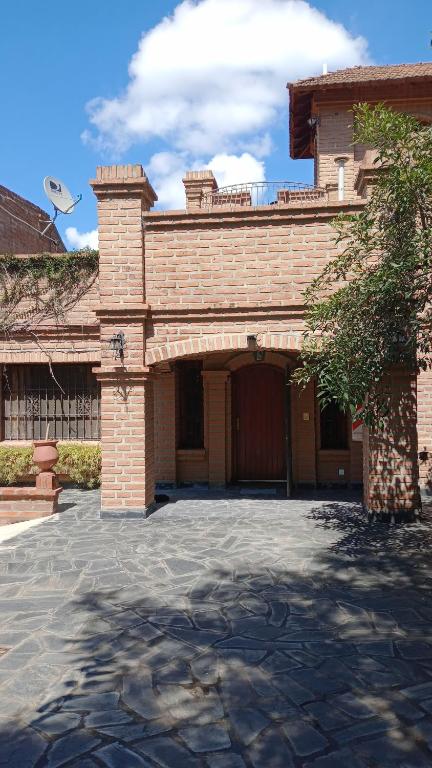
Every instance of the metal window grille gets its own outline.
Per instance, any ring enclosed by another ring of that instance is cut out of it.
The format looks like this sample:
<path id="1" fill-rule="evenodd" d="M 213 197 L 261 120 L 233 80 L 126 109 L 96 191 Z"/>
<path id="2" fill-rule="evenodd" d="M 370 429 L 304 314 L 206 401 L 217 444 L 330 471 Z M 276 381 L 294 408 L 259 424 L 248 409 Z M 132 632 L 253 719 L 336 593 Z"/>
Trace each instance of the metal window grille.
<path id="1" fill-rule="evenodd" d="M 2 380 L 3 398 L 4 440 L 43 439 L 50 424 L 49 437 L 64 440 L 94 440 L 100 438 L 100 386 L 91 370 L 91 364 L 52 365 L 54 379 L 47 365 L 8 365 L 4 367 Z"/>

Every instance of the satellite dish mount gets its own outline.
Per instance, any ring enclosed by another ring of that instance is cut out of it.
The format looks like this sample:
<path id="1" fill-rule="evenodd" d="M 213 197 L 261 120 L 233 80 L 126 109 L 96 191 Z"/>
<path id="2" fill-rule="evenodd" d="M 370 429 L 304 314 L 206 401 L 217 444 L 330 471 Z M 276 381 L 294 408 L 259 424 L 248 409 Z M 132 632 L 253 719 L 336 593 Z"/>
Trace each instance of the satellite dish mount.
<path id="1" fill-rule="evenodd" d="M 81 194 L 74 199 L 65 184 L 55 177 L 47 176 L 44 180 L 43 184 L 45 192 L 48 198 L 52 202 L 54 209 L 54 216 L 46 223 L 47 225 L 41 234 L 44 235 L 50 227 L 54 224 L 59 213 L 64 214 L 68 214 L 72 213 L 76 205 L 83 199 Z"/>

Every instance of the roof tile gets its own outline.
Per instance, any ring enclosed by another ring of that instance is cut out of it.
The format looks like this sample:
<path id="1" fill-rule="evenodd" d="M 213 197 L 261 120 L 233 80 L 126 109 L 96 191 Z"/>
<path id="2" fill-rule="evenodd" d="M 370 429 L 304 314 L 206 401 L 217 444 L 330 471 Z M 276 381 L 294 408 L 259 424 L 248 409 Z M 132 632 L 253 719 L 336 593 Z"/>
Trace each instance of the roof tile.
<path id="1" fill-rule="evenodd" d="M 307 89 L 311 87 L 322 87 L 354 83 L 403 79 L 420 78 L 432 78 L 432 62 L 418 62 L 420 63 L 377 66 L 359 66 L 337 70 L 323 75 L 296 81 L 289 85 L 294 89 Z"/>

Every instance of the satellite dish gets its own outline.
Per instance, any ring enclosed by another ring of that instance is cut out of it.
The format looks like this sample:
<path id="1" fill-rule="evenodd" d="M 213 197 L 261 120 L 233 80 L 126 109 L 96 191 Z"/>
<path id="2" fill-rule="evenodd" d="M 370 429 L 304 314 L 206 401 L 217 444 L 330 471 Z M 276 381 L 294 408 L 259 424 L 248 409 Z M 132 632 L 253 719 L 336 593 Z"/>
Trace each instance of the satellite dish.
<path id="1" fill-rule="evenodd" d="M 66 185 L 58 179 L 54 177 L 46 176 L 43 183 L 45 192 L 48 198 L 52 203 L 54 207 L 54 216 L 44 223 L 47 225 L 41 234 L 45 235 L 48 230 L 54 223 L 59 213 L 66 214 L 72 213 L 75 207 L 82 199 L 82 195 L 80 195 L 74 200 Z"/>
<path id="2" fill-rule="evenodd" d="M 56 211 L 65 214 L 72 213 L 74 207 L 78 200 L 74 201 L 73 197 L 63 182 L 51 176 L 46 176 L 43 183 L 45 192 L 48 198 L 53 204 Z"/>

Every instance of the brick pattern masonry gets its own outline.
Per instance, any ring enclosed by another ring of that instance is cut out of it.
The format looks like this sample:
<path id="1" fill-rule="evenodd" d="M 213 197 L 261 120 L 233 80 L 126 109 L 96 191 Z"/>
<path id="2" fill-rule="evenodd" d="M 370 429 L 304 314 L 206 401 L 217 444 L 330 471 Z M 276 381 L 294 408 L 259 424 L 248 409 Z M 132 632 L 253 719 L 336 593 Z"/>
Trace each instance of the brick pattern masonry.
<path id="1" fill-rule="evenodd" d="M 163 482 L 196 481 L 223 484 L 231 477 L 231 370 L 237 355 L 244 365 L 253 362 L 246 337 L 256 334 L 258 347 L 265 350 L 277 366 L 295 365 L 304 328 L 303 291 L 336 251 L 331 221 L 338 211 L 357 212 L 365 204 L 356 181 L 360 169 L 365 172 L 366 148 L 353 148 L 350 85 L 336 103 L 327 101 L 323 91 L 313 106 L 320 118 L 315 146 L 317 183 L 329 193 L 315 201 L 288 200 L 276 206 L 249 207 L 222 205 L 213 210 L 202 204 L 206 194 L 218 186 L 210 171 L 192 172 L 185 177 L 186 209 L 178 211 L 151 211 L 157 196 L 140 165 L 99 167 L 91 184 L 97 199 L 100 253 L 99 282 L 70 314 L 64 329 L 40 328 L 40 334 L 54 361 L 91 361 L 101 384 L 103 465 L 102 472 L 102 503 L 104 510 L 146 510 L 152 503 L 156 479 Z M 296 483 L 338 482 L 342 475 L 349 483 L 362 481 L 361 443 L 349 443 L 347 451 L 323 455 L 319 448 L 319 429 L 314 387 L 302 392 L 292 390 L 291 405 L 293 476 Z M 416 418 L 404 424 L 405 434 L 397 423 L 387 426 L 394 437 L 390 454 L 388 432 L 367 437 L 364 468 L 367 507 L 374 509 L 390 500 L 403 508 L 417 506 L 417 491 L 405 481 L 417 463 Z M 175 360 L 196 355 L 203 359 L 205 395 L 205 444 L 200 451 L 176 451 Z M 430 485 L 432 436 L 430 409 L 431 374 L 423 373 L 414 387 L 410 404 L 416 416 L 421 455 L 420 478 L 424 488 Z M 40 349 L 29 336 L 14 349 L 0 340 L 0 362 L 44 362 Z M 418 87 L 410 99 L 409 89 L 403 91 L 406 101 L 396 106 L 424 116 L 432 114 L 431 97 L 420 98 Z M 110 337 L 121 329 L 127 337 L 124 360 L 114 360 L 108 344 Z M 337 201 L 336 195 L 339 157 L 345 157 L 345 200 Z M 396 475 L 400 480 L 398 501 L 389 489 Z M 390 472 L 376 472 L 383 455 Z M 363 183 L 362 194 L 367 194 L 368 186 Z"/>

